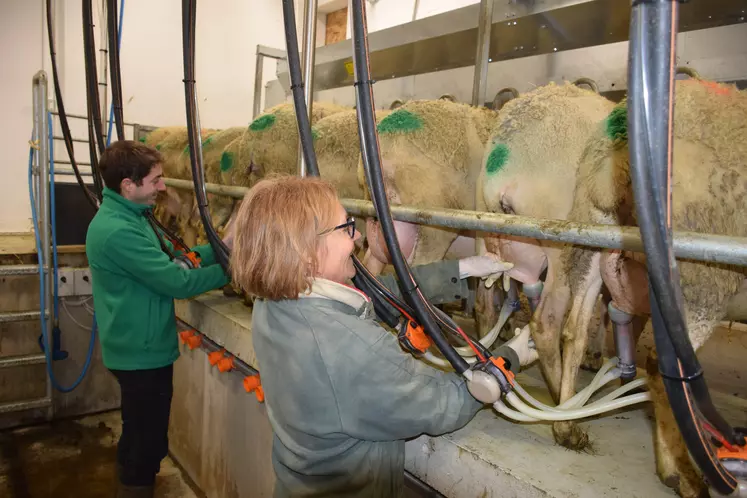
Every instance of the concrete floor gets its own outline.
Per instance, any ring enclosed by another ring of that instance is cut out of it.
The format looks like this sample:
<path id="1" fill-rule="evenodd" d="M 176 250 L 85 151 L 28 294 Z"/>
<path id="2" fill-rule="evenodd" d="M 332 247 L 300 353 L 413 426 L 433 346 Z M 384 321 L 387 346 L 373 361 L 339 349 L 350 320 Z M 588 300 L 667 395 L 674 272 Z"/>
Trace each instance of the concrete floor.
<path id="1" fill-rule="evenodd" d="M 0 497 L 9 498 L 114 498 L 116 491 L 116 446 L 121 430 L 121 419 L 118 410 L 74 420 L 65 420 L 43 425 L 0 432 Z M 159 498 L 195 498 L 205 496 L 190 486 L 189 479 L 168 457 L 161 463 L 161 471 L 157 479 L 155 496 Z"/>

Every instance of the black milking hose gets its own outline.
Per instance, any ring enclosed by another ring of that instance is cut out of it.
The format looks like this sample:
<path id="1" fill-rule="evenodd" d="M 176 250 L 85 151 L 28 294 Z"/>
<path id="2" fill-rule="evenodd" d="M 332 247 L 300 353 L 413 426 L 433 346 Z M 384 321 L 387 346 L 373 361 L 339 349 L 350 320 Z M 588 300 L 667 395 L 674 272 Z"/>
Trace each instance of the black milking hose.
<path id="1" fill-rule="evenodd" d="M 313 147 L 313 141 L 308 113 L 308 108 L 305 102 L 303 93 L 304 85 L 302 79 L 297 38 L 297 33 L 293 0 L 282 0 L 286 45 L 287 58 L 291 83 L 291 88 L 298 127 L 299 137 L 305 162 L 311 176 L 320 176 L 315 153 Z"/>
<path id="2" fill-rule="evenodd" d="M 108 50 L 111 80 L 113 115 L 118 140 L 125 140 L 122 98 L 121 73 L 119 54 L 117 11 L 116 0 L 107 0 L 107 17 L 109 48 Z"/>
<path id="3" fill-rule="evenodd" d="M 185 88 L 186 113 L 189 143 L 190 161 L 198 208 L 208 241 L 213 249 L 216 259 L 227 274 L 230 274 L 229 266 L 230 252 L 218 235 L 213 227 L 209 211 L 205 183 L 202 149 L 194 74 L 195 62 L 195 36 L 196 14 L 196 0 L 182 0 L 184 82 Z"/>
<path id="4" fill-rule="evenodd" d="M 672 143 L 675 43 L 678 9 L 678 0 L 633 0 L 630 31 L 628 116 L 631 177 L 639 226 L 647 258 L 652 316 L 659 366 L 672 409 L 689 451 L 712 487 L 724 495 L 732 494 L 738 483 L 716 458 L 709 437 L 702 428 L 701 419 L 705 418 L 731 443 L 743 444 L 743 438 L 739 437 L 717 412 L 710 398 L 703 374 L 688 335 L 678 271 L 671 244 L 671 185 Z"/>
<path id="5" fill-rule="evenodd" d="M 103 201 L 103 185 L 98 166 L 98 152 L 96 146 L 96 134 L 94 127 L 93 115 L 97 112 L 92 110 L 92 106 L 90 98 L 87 98 L 87 119 L 88 141 L 89 154 L 91 165 L 92 175 L 95 191 L 99 201 Z"/>
<path id="6" fill-rule="evenodd" d="M 84 55 L 87 90 L 87 99 L 91 104 L 93 110 L 91 118 L 93 117 L 96 142 L 98 146 L 99 153 L 102 154 L 105 149 L 105 142 L 103 136 L 100 109 L 100 102 L 98 90 L 98 85 L 93 18 L 92 9 L 92 0 L 82 0 Z"/>
<path id="7" fill-rule="evenodd" d="M 89 150 L 94 188 L 99 199 L 102 200 L 103 183 L 98 166 L 98 155 L 104 153 L 105 145 L 102 129 L 99 98 L 94 36 L 92 8 L 92 0 L 82 0 L 84 60 L 86 87 L 87 113 L 89 140 Z"/>
<path id="8" fill-rule="evenodd" d="M 292 0 L 282 0 L 287 58 L 293 99 L 302 151 L 310 176 L 320 176 L 317 160 L 314 149 L 308 110 L 303 94 L 304 86 L 302 79 L 301 66 L 297 38 L 297 29 L 295 19 L 294 5 Z M 398 322 L 398 317 L 391 312 L 384 305 L 381 295 L 382 290 L 386 290 L 380 282 L 368 272 L 354 254 L 353 261 L 356 268 L 356 274 L 352 280 L 355 286 L 372 299 L 377 316 L 388 325 L 394 328 Z"/>
<path id="9" fill-rule="evenodd" d="M 464 373 L 470 366 L 446 340 L 424 302 L 425 298 L 418 288 L 400 249 L 384 187 L 377 134 L 375 125 L 373 95 L 368 64 L 368 48 L 365 15 L 365 6 L 362 0 L 352 0 L 353 36 L 353 54 L 355 78 L 356 101 L 362 157 L 372 190 L 372 196 L 383 233 L 398 279 L 398 283 L 405 299 L 415 311 L 416 317 L 441 352 L 458 374 Z"/>
<path id="10" fill-rule="evenodd" d="M 97 210 L 99 202 L 95 196 L 88 188 L 79 170 L 78 166 L 74 153 L 74 146 L 65 108 L 58 76 L 57 61 L 54 39 L 52 11 L 51 4 L 53 0 L 46 0 L 47 31 L 53 78 L 56 103 L 64 142 L 73 171 L 77 181 L 89 203 Z"/>

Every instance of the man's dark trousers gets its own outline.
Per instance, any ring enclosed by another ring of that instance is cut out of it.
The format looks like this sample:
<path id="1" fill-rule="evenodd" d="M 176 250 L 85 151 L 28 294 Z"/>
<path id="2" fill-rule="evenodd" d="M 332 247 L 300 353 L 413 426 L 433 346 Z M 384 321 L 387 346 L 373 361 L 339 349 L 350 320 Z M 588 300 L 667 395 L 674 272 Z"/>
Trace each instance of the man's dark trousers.
<path id="1" fill-rule="evenodd" d="M 160 463 L 168 454 L 168 428 L 173 390 L 173 364 L 161 368 L 142 370 L 111 370 L 119 382 L 121 393 L 122 432 L 117 449 L 117 459 L 120 471 L 119 481 L 126 486 L 152 486 L 155 482 L 155 477 L 160 469 Z"/>

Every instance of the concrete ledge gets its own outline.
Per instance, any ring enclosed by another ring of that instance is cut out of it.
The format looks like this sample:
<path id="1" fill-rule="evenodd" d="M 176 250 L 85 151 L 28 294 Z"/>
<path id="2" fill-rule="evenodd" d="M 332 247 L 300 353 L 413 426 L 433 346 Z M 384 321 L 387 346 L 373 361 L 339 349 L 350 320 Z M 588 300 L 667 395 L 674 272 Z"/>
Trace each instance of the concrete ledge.
<path id="1" fill-rule="evenodd" d="M 253 347 L 251 336 L 251 308 L 244 305 L 242 301 L 236 298 L 226 298 L 221 291 L 213 291 L 190 300 L 179 300 L 175 302 L 176 315 L 181 319 L 251 366 L 257 368 L 256 356 Z"/>
<path id="2" fill-rule="evenodd" d="M 511 422 L 486 407 L 464 429 L 439 437 L 423 436 L 407 442 L 405 468 L 447 497 L 571 497 L 586 498 L 627 496 L 649 498 L 677 496 L 659 481 L 655 471 L 651 406 L 647 404 L 583 422 L 593 444 L 588 453 L 575 453 L 555 444 L 549 424 L 520 424 Z M 183 436 L 173 450 L 175 456 L 210 497 L 228 496 L 222 493 L 235 490 L 239 496 L 266 496 L 269 483 L 246 479 L 234 458 L 243 459 L 244 468 L 270 469 L 271 431 L 263 406 L 242 390 L 239 375 L 217 373 L 204 358 L 204 352 L 195 350 L 177 361 L 175 399 L 175 415 L 171 432 L 184 434 L 186 425 L 201 434 L 201 447 Z M 187 301 L 177 301 L 176 310 L 179 317 L 252 366 L 257 365 L 251 339 L 251 310 L 237 299 L 227 298 L 218 291 Z M 736 393 L 712 392 L 713 398 L 724 415 L 735 425 L 747 425 L 747 401 Z M 537 367 L 519 375 L 521 384 L 536 397 L 549 403 L 550 398 Z M 715 355 L 709 349 L 723 350 L 718 340 L 704 349 L 704 367 L 709 369 L 705 359 Z M 581 371 L 579 386 L 587 385 L 594 374 Z M 711 365 L 725 369 L 723 354 L 718 354 L 719 364 L 712 360 Z M 745 338 L 741 334 L 736 340 L 730 335 L 731 350 Z M 222 463 L 218 467 L 200 462 L 208 458 Z M 236 451 L 237 446 L 247 451 L 251 447 L 251 454 Z M 188 376 L 192 377 L 187 388 L 184 381 Z M 613 382 L 605 393 L 618 386 Z M 192 401 L 185 402 L 183 397 L 189 395 Z M 251 426 L 252 437 L 247 438 Z"/>

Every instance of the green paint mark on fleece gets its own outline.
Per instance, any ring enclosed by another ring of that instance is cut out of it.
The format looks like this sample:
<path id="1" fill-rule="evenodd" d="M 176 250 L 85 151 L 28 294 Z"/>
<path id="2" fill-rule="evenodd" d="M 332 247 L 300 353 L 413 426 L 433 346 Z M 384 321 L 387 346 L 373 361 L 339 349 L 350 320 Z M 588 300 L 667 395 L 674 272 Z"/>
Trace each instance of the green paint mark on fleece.
<path id="1" fill-rule="evenodd" d="M 140 143 L 145 143 L 146 141 L 146 137 L 141 137 L 139 140 Z"/>
<path id="2" fill-rule="evenodd" d="M 311 132 L 312 138 L 313 142 L 314 141 L 318 140 L 319 136 L 319 134 L 315 128 L 312 128 Z"/>
<path id="3" fill-rule="evenodd" d="M 202 142 L 202 146 L 204 147 L 212 142 L 212 137 L 213 136 L 209 137 L 203 141 Z M 190 146 L 189 144 L 184 148 L 183 152 L 184 154 L 188 154 L 190 150 Z"/>
<path id="4" fill-rule="evenodd" d="M 233 168 L 234 162 L 233 153 L 229 152 L 223 152 L 221 156 L 220 165 L 220 171 L 224 172 L 228 171 Z"/>
<path id="5" fill-rule="evenodd" d="M 499 143 L 493 149 L 488 157 L 486 168 L 487 173 L 494 174 L 498 172 L 505 164 L 509 156 L 509 149 L 505 144 Z"/>
<path id="6" fill-rule="evenodd" d="M 160 151 L 161 147 L 161 144 L 158 144 L 155 146 L 156 150 Z"/>
<path id="7" fill-rule="evenodd" d="M 421 129 L 423 126 L 422 118 L 415 114 L 405 109 L 401 109 L 393 112 L 384 118 L 378 125 L 378 132 L 383 134 L 392 133 L 412 132 Z"/>
<path id="8" fill-rule="evenodd" d="M 628 138 L 627 133 L 627 110 L 626 103 L 622 102 L 616 106 L 607 118 L 605 123 L 607 136 L 613 141 L 620 140 L 627 141 Z"/>
<path id="9" fill-rule="evenodd" d="M 261 116 L 256 119 L 249 125 L 249 129 L 253 131 L 263 131 L 267 129 L 275 123 L 276 119 L 275 113 Z"/>

